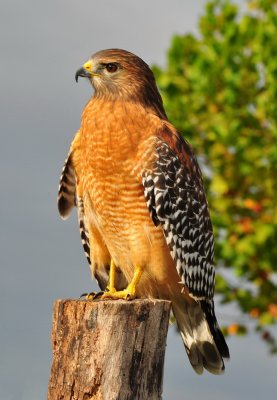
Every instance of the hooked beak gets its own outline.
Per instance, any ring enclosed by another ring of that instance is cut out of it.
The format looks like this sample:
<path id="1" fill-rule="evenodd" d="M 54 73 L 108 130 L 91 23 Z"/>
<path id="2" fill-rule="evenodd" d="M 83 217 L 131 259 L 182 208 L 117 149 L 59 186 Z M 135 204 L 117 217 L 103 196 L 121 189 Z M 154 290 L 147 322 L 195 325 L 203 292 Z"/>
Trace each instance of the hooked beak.
<path id="1" fill-rule="evenodd" d="M 94 74 L 92 71 L 92 61 L 90 60 L 87 62 L 76 72 L 75 77 L 76 82 L 78 82 L 78 78 L 81 77 L 91 78 Z"/>
<path id="2" fill-rule="evenodd" d="M 92 74 L 87 71 L 82 67 L 83 68 L 81 68 L 76 72 L 75 77 L 76 82 L 78 82 L 78 78 L 81 77 L 85 77 L 90 78 Z"/>

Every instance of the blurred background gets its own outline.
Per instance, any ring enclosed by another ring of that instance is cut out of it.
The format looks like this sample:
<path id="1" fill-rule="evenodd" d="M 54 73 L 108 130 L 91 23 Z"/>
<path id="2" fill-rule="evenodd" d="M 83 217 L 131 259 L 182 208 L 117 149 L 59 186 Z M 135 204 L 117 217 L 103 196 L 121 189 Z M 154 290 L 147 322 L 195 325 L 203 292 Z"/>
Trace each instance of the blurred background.
<path id="1" fill-rule="evenodd" d="M 1 206 L 0 351 L 0 398 L 7 400 L 45 400 L 51 362 L 50 332 L 53 302 L 58 298 L 76 298 L 83 292 L 96 290 L 81 246 L 76 215 L 65 222 L 61 221 L 57 211 L 56 200 L 59 177 L 72 138 L 79 125 L 82 110 L 92 93 L 89 84 L 83 80 L 76 86 L 74 73 L 93 52 L 106 48 L 117 47 L 134 52 L 153 67 L 170 119 L 191 143 L 202 167 L 216 236 L 217 288 L 217 316 L 226 333 L 231 356 L 224 375 L 218 378 L 207 373 L 200 377 L 193 372 L 180 339 L 174 327 L 170 327 L 167 345 L 164 382 L 164 399 L 240 399 L 275 399 L 277 387 L 276 325 L 277 313 L 276 210 L 277 140 L 277 2 L 272 0 L 240 1 L 207 1 L 157 0 L 78 1 L 69 0 L 49 1 L 27 0 L 20 2 L 0 0 L 1 84 L 1 137 L 0 156 Z"/>

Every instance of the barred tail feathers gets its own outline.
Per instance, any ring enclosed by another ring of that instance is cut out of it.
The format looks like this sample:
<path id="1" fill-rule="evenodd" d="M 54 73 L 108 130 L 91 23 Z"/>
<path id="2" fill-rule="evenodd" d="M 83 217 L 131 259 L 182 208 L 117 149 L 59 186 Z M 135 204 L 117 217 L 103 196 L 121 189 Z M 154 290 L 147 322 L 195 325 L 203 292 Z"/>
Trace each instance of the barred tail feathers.
<path id="1" fill-rule="evenodd" d="M 204 300 L 200 302 L 202 310 L 206 319 L 210 331 L 214 339 L 216 345 L 219 351 L 221 356 L 226 359 L 230 358 L 229 350 L 227 345 L 223 334 L 219 327 L 215 314 L 214 307 L 214 303 L 212 300 L 208 301 Z"/>
<path id="2" fill-rule="evenodd" d="M 182 302 L 178 301 L 178 303 L 173 302 L 173 312 L 175 316 L 190 362 L 197 374 L 202 374 L 204 369 L 208 370 L 210 373 L 218 375 L 223 373 L 225 368 L 223 358 L 229 358 L 229 351 L 223 335 L 220 330 L 217 323 L 213 309 L 213 302 L 209 302 L 204 301 L 198 302 L 194 301 L 189 303 L 182 299 Z"/>

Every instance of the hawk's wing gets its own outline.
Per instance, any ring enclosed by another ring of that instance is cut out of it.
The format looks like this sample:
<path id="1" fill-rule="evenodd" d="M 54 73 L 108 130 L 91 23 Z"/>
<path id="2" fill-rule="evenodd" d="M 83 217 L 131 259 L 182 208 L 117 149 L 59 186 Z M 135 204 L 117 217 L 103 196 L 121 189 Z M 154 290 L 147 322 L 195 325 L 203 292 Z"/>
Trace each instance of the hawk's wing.
<path id="1" fill-rule="evenodd" d="M 76 181 L 74 168 L 72 162 L 72 153 L 70 153 L 65 161 L 62 171 L 60 179 L 58 194 L 58 207 L 60 215 L 63 219 L 67 219 L 73 207 L 76 206 Z"/>
<path id="2" fill-rule="evenodd" d="M 65 161 L 60 180 L 58 195 L 58 207 L 60 215 L 64 219 L 68 218 L 71 211 L 74 206 L 77 206 L 78 212 L 78 216 L 81 239 L 84 251 L 89 264 L 91 264 L 90 255 L 90 246 L 89 233 L 86 224 L 86 220 L 84 210 L 83 200 L 81 196 L 77 195 L 76 184 L 76 179 L 74 167 L 72 161 L 72 153 L 71 151 Z"/>
<path id="3" fill-rule="evenodd" d="M 177 133 L 167 128 L 158 136 L 154 153 L 154 160 L 152 166 L 144 171 L 142 176 L 145 196 L 150 214 L 155 225 L 162 225 L 166 241 L 176 265 L 181 282 L 185 285 L 192 296 L 198 299 L 212 299 L 214 291 L 214 278 L 215 274 L 213 262 L 213 250 L 214 246 L 212 228 L 200 170 L 197 162 L 188 143 L 183 140 Z"/>

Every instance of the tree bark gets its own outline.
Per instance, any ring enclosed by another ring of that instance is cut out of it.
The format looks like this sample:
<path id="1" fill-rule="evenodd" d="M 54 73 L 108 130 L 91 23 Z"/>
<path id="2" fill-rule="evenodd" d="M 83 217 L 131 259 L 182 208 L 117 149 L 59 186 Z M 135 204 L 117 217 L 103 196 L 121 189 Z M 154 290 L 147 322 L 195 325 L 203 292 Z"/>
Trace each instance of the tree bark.
<path id="1" fill-rule="evenodd" d="M 171 303 L 167 301 L 142 299 L 130 301 L 116 300 L 101 301 L 67 300 L 57 300 L 54 306 L 52 334 L 53 358 L 48 389 L 48 400 L 87 400 L 91 399 L 104 400 L 157 400 L 162 398 L 163 369 L 166 340 Z"/>

